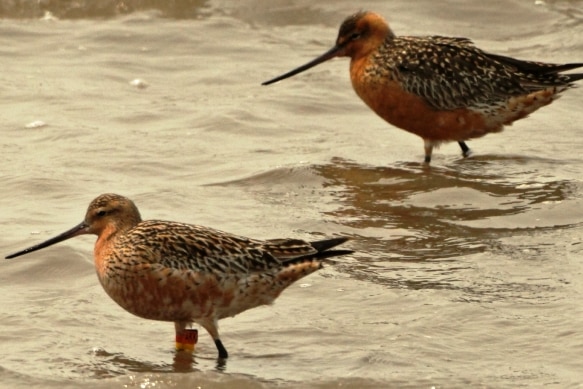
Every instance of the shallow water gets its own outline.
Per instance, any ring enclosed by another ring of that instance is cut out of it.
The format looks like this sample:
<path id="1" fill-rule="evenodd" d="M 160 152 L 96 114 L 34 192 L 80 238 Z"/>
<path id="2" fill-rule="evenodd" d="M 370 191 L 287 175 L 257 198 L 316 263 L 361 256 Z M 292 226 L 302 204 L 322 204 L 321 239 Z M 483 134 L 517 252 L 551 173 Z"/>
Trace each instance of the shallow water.
<path id="1" fill-rule="evenodd" d="M 469 143 L 475 155 L 463 160 L 455 143 L 436 149 L 431 168 L 422 166 L 422 140 L 387 125 L 364 106 L 351 89 L 346 58 L 335 60 L 278 84 L 262 88 L 259 83 L 318 56 L 334 42 L 339 23 L 356 8 L 352 1 L 273 1 L 268 2 L 187 1 L 177 2 L 111 2 L 0 2 L 1 113 L 0 172 L 2 177 L 0 254 L 6 255 L 64 231 L 80 221 L 90 200 L 103 192 L 118 192 L 135 200 L 144 217 L 192 222 L 256 238 L 295 237 L 314 239 L 337 234 L 354 237 L 348 246 L 356 251 L 285 291 L 273 307 L 262 307 L 221 322 L 222 338 L 232 357 L 223 365 L 217 365 L 215 346 L 203 330 L 194 357 L 173 353 L 173 324 L 140 320 L 123 311 L 101 291 L 91 260 L 93 238 L 82 237 L 18 259 L 0 262 L 0 339 L 0 381 L 5 388 L 100 388 L 365 387 L 496 387 L 583 387 L 583 320 L 583 227 L 582 88 L 570 90 L 558 101 L 499 133 Z M 469 1 L 415 2 L 394 0 L 357 4 L 385 15 L 397 34 L 467 36 L 489 51 L 522 58 L 559 62 L 583 62 L 583 1 Z"/>

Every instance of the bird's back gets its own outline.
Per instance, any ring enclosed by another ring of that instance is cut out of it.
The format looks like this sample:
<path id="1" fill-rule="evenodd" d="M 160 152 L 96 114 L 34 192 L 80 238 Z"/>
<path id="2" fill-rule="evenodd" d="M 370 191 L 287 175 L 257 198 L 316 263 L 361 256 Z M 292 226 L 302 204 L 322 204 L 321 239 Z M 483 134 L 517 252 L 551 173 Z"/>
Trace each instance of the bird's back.
<path id="1" fill-rule="evenodd" d="M 469 39 L 437 36 L 427 37 L 402 37 L 388 38 L 373 56 L 368 69 L 372 78 L 383 77 L 396 81 L 407 91 L 423 98 L 435 109 L 446 110 L 491 104 L 505 100 L 511 96 L 523 95 L 552 86 L 566 86 L 583 75 L 576 77 L 557 73 L 583 64 L 574 64 L 569 66 L 522 61 L 503 56 L 490 54 L 477 48 Z"/>

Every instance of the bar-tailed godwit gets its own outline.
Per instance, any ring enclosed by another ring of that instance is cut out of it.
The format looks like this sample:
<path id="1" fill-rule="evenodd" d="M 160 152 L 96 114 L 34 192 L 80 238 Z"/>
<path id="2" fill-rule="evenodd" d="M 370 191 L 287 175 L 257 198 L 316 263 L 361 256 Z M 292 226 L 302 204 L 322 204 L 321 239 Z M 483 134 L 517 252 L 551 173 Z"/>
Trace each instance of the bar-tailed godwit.
<path id="1" fill-rule="evenodd" d="M 219 337 L 218 320 L 264 304 L 271 304 L 283 290 L 299 279 L 320 269 L 325 258 L 352 253 L 350 250 L 329 250 L 347 241 L 345 237 L 309 242 L 297 239 L 257 240 L 234 235 L 206 227 L 176 222 L 151 220 L 143 222 L 135 204 L 128 198 L 114 194 L 102 194 L 90 203 L 84 221 L 71 229 L 51 239 L 6 257 L 8 259 L 32 252 L 82 234 L 98 235 L 94 250 L 94 262 L 98 277 L 107 294 L 125 310 L 142 318 L 175 322 L 176 339 L 181 339 L 192 322 L 200 324 L 213 338 L 220 358 L 227 358 L 228 354 Z"/>
<path id="2" fill-rule="evenodd" d="M 425 162 L 431 162 L 433 147 L 443 142 L 458 141 L 464 157 L 471 154 L 465 140 L 483 136 L 489 133 L 502 131 L 504 125 L 509 125 L 557 99 L 560 93 L 573 86 L 572 82 L 583 79 L 583 74 L 562 74 L 562 72 L 581 67 L 583 63 L 555 64 L 525 61 L 485 52 L 474 46 L 470 39 L 438 36 L 412 37 L 395 35 L 381 16 L 372 12 L 358 12 L 345 20 L 341 25 L 335 45 L 328 51 L 310 62 L 278 77 L 262 83 L 267 85 L 290 77 L 335 57 L 350 57 L 350 74 L 352 85 L 357 94 L 372 110 L 389 123 L 419 136 L 424 140 Z"/>

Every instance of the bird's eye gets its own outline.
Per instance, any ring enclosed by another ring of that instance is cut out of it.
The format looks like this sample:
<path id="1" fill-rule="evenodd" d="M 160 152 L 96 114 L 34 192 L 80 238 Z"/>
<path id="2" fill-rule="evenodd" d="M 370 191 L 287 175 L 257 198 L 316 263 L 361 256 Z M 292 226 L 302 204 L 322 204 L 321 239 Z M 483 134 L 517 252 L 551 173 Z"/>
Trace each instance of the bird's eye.
<path id="1" fill-rule="evenodd" d="M 97 216 L 100 217 L 101 217 L 105 216 L 107 212 L 105 210 L 101 210 L 97 212 Z"/>
<path id="2" fill-rule="evenodd" d="M 357 32 L 353 33 L 352 33 L 349 38 L 352 41 L 357 40 L 357 39 L 361 38 L 362 34 Z"/>

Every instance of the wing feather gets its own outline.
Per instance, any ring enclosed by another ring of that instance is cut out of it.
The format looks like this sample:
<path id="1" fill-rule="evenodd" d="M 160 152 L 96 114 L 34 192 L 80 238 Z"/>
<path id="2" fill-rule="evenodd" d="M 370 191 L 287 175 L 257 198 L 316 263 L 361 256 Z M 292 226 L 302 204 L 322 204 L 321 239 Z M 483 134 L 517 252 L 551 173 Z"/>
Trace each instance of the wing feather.
<path id="1" fill-rule="evenodd" d="M 451 110 L 464 107 L 481 106 L 503 101 L 510 96 L 528 93 L 534 89 L 542 89 L 542 86 L 536 87 L 525 83 L 529 76 L 508 63 L 504 63 L 501 56 L 490 55 L 475 47 L 469 39 L 434 36 L 428 37 L 405 37 L 393 38 L 392 44 L 383 46 L 377 55 L 381 57 L 376 63 L 385 63 L 389 71 L 403 87 L 407 91 L 423 98 L 434 108 L 440 110 Z"/>
<path id="2" fill-rule="evenodd" d="M 157 263 L 169 268 L 183 270 L 188 269 L 198 272 L 223 273 L 247 273 L 279 268 L 283 266 L 282 260 L 313 254 L 317 252 L 309 243 L 295 239 L 283 239 L 263 241 L 242 237 L 206 227 L 182 223 L 150 220 L 142 222 L 124 235 L 117 243 L 119 254 L 129 258 L 135 256 L 142 258 L 149 258 L 152 263 Z"/>

